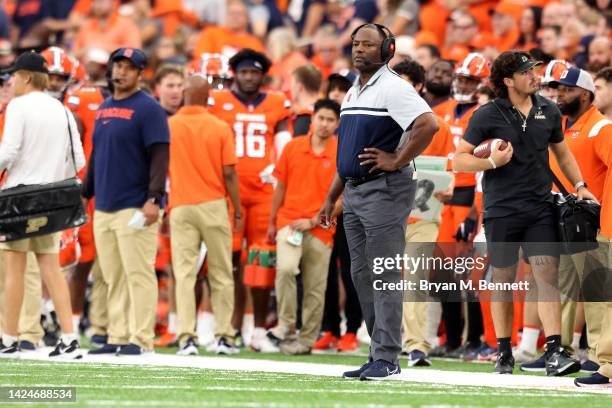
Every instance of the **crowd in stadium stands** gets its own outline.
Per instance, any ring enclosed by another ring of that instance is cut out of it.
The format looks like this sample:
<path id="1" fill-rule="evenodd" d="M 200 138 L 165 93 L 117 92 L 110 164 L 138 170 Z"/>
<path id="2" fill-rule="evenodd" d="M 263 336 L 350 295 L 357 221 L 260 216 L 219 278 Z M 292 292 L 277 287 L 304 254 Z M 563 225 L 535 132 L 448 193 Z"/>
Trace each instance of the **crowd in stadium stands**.
<path id="1" fill-rule="evenodd" d="M 523 50 L 542 63 L 538 68 L 541 94 L 558 103 L 564 115 L 563 131 L 589 187 L 603 205 L 599 239 L 612 248 L 612 8 L 607 0 L 0 0 L 0 66 L 9 66 L 20 53 L 34 49 L 47 59 L 50 77 L 47 92 L 64 103 L 76 118 L 89 167 L 79 177 L 95 186 L 88 194 L 89 224 L 62 234 L 60 260 L 69 283 L 74 327 L 89 336 L 93 354 L 144 354 L 158 347 L 178 346 L 178 354 L 198 354 L 198 346 L 223 354 L 235 354 L 244 346 L 256 351 L 307 354 L 317 350 L 357 351 L 368 339 L 350 272 L 350 259 L 339 205 L 337 228 L 322 229 L 316 218 L 334 174 L 341 103 L 357 76 L 351 61 L 352 31 L 363 23 L 382 23 L 395 34 L 396 51 L 388 65 L 413 86 L 433 109 L 440 129 L 423 155 L 447 158 L 450 172 L 452 156 L 475 111 L 495 97 L 490 83 L 491 63 L 502 51 Z M 497 343 L 489 302 L 466 301 L 460 293 L 441 302 L 406 301 L 404 305 L 404 350 L 410 365 L 430 365 L 429 356 L 474 360 L 495 360 Z M 470 243 L 481 229 L 482 191 L 479 174 L 454 172 L 450 188 L 432 193 L 444 205 L 438 220 L 409 219 L 406 243 L 448 243 L 444 255 L 457 256 L 459 243 Z M 611 304 L 567 301 L 563 305 L 562 344 L 580 358 L 583 370 L 595 372 L 600 368 L 596 348 L 612 342 Z M 57 343 L 60 327 L 46 288 L 41 291 L 34 257 L 29 257 L 19 337 L 21 351 Z M 537 358 L 544 338 L 535 302 L 516 303 L 512 338 L 516 359 L 528 370 L 543 371 L 543 360 Z M 133 190 L 132 177 L 135 173 L 149 175 L 151 163 L 168 166 L 158 151 L 170 138 L 170 170 L 165 183 L 170 205 L 160 187 L 159 196 Z M 550 87 L 574 66 L 594 80 L 594 89 Z M 107 132 L 141 132 L 142 139 L 127 146 L 101 143 Z M 0 75 L 0 127 L 13 94 L 10 75 Z M 135 71 L 138 100 L 107 99 L 126 88 Z M 142 208 L 147 226 L 135 232 L 127 227 L 136 208 Z M 103 130 L 111 118 L 133 119 L 134 124 Z M 520 276 L 530 276 L 530 266 L 521 260 Z M 134 204 L 141 195 L 152 205 Z M 0 266 L 0 290 L 2 294 L 4 266 Z M 148 255 L 156 245 L 156 259 Z"/>

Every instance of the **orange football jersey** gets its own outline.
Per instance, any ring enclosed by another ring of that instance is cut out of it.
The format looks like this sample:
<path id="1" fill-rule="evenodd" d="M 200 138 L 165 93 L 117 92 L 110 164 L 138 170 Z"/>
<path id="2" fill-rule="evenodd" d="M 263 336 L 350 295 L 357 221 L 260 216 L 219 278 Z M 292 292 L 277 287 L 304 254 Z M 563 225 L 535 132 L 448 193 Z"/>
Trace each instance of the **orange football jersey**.
<path id="1" fill-rule="evenodd" d="M 449 125 L 451 133 L 453 137 L 453 142 L 456 149 L 465 132 L 468 126 L 469 121 L 479 105 L 472 107 L 459 118 L 456 117 L 455 109 L 458 105 L 457 101 L 451 99 L 437 106 L 436 107 L 436 113 L 443 118 L 445 122 Z M 454 187 L 462 187 L 475 186 L 476 182 L 475 173 L 467 173 L 455 172 L 455 178 Z"/>
<path id="2" fill-rule="evenodd" d="M 86 160 L 88 163 L 93 147 L 93 139 L 92 141 L 96 113 L 98 108 L 105 98 L 101 88 L 93 86 L 84 86 L 76 89 L 66 96 L 66 104 L 71 111 L 79 118 L 84 128 L 82 138 L 83 148 Z"/>
<path id="3" fill-rule="evenodd" d="M 274 145 L 277 124 L 290 116 L 290 103 L 284 94 L 277 92 L 262 93 L 255 103 L 247 106 L 232 90 L 212 91 L 209 100 L 209 111 L 230 125 L 233 130 L 235 136 L 236 154 L 238 159 L 237 172 L 241 180 L 246 179 L 259 180 L 259 174 L 269 165 L 274 163 L 276 159 Z"/>

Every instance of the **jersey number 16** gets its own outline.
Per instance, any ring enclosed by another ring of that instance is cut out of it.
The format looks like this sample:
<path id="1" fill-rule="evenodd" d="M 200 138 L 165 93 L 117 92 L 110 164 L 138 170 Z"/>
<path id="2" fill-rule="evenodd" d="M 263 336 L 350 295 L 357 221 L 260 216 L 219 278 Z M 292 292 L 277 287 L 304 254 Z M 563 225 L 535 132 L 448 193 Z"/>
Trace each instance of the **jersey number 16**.
<path id="1" fill-rule="evenodd" d="M 235 122 L 233 127 L 236 141 L 236 154 L 238 158 L 246 156 L 246 157 L 257 158 L 264 158 L 266 150 L 266 140 L 265 136 L 267 132 L 267 126 L 265 123 L 253 122 Z M 246 126 L 246 133 L 245 130 L 245 124 Z"/>

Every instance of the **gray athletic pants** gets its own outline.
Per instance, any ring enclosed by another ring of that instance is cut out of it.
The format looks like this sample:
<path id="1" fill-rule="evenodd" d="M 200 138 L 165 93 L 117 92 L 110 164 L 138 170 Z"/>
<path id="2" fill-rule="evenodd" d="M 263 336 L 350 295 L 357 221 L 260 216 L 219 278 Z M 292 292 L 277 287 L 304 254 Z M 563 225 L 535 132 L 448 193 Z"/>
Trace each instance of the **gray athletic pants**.
<path id="1" fill-rule="evenodd" d="M 356 186 L 346 183 L 343 194 L 344 225 L 350 253 L 352 277 L 359 299 L 367 329 L 371 339 L 369 359 L 373 361 L 382 360 L 398 364 L 401 347 L 401 338 L 403 291 L 374 290 L 374 281 L 379 280 L 388 283 L 401 281 L 401 270 L 395 267 L 385 270 L 380 274 L 373 273 L 375 259 L 403 257 L 405 246 L 405 232 L 407 220 L 414 201 L 416 189 L 416 180 L 412 180 L 413 171 L 412 167 L 406 167 L 397 172 L 389 174 Z"/>

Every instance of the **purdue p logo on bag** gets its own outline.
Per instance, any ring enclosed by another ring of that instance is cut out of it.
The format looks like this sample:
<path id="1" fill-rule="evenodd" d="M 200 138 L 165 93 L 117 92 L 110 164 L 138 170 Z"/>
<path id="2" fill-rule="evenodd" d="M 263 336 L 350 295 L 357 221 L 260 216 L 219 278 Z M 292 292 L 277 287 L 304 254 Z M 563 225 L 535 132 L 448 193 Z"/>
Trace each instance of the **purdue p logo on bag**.
<path id="1" fill-rule="evenodd" d="M 26 233 L 31 233 L 38 232 L 40 229 L 48 224 L 48 217 L 44 216 L 40 217 L 39 217 L 28 219 L 27 224 Z"/>

